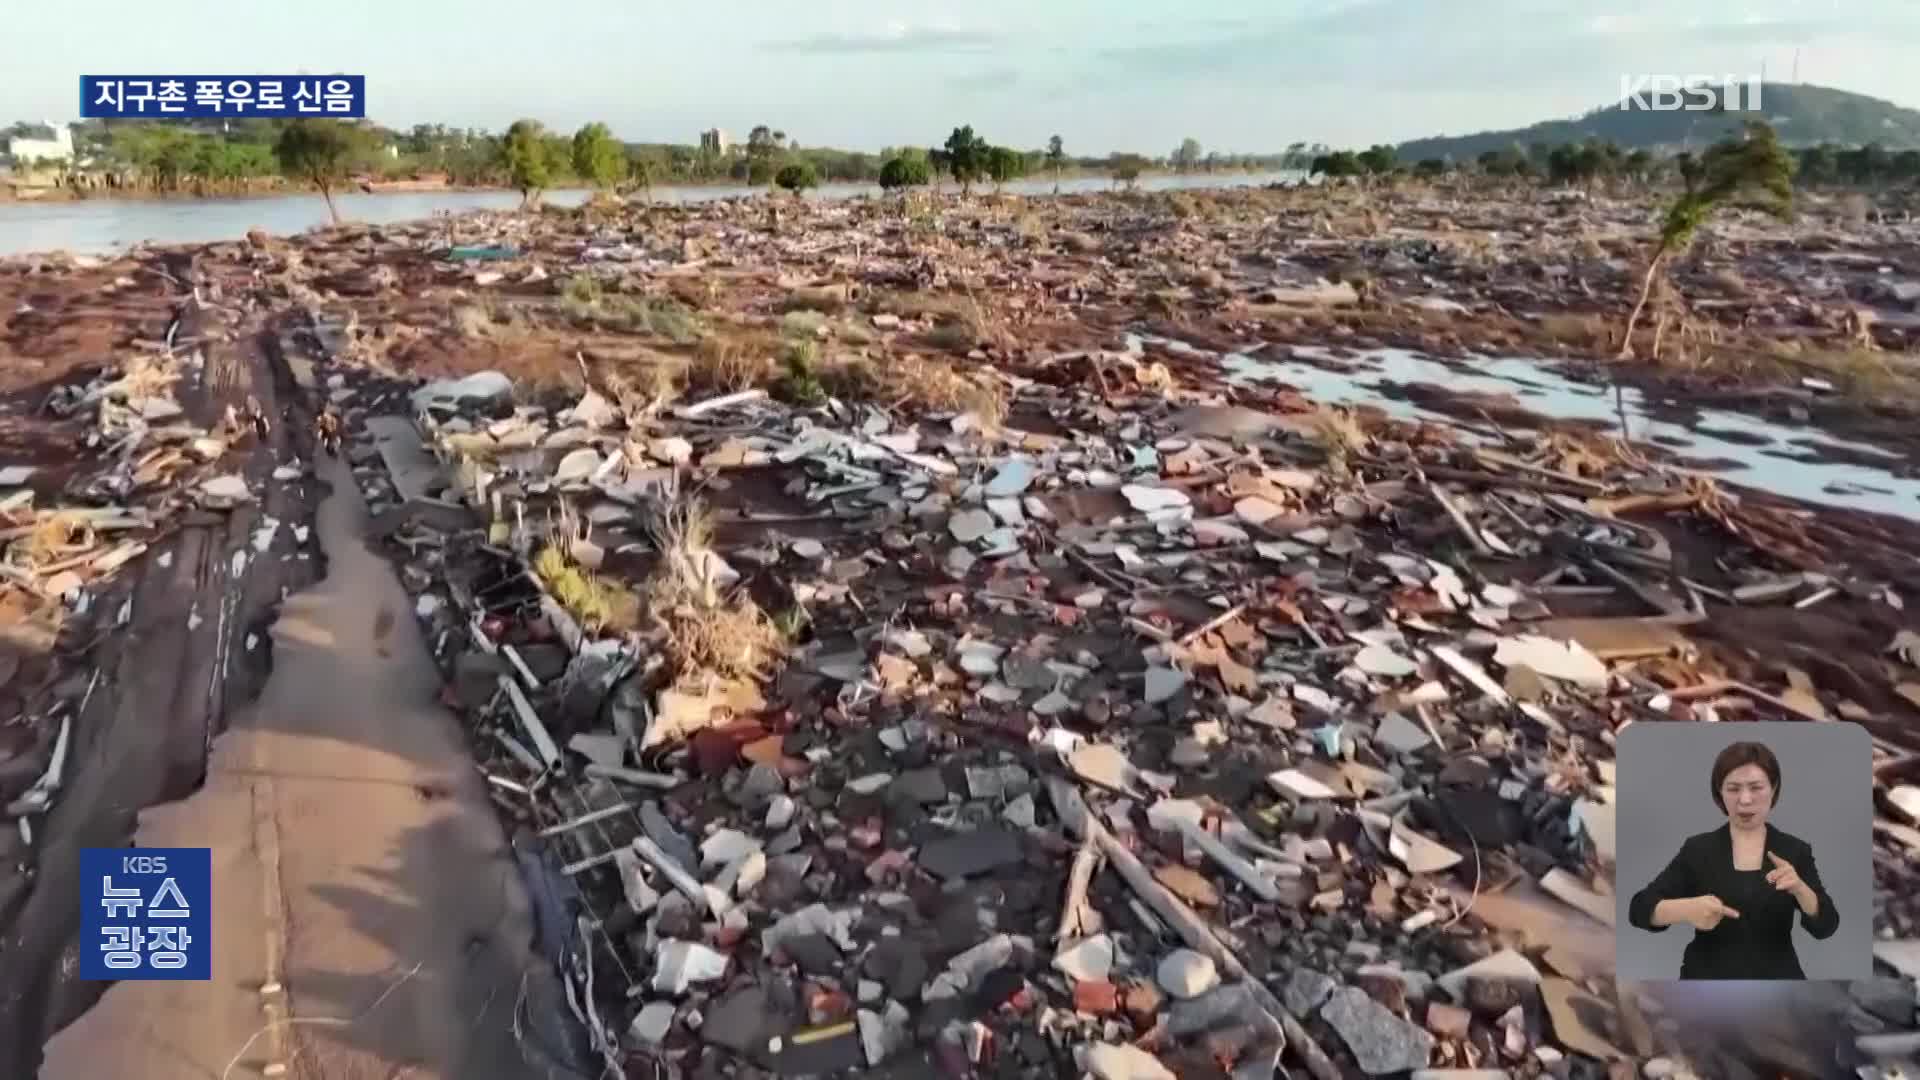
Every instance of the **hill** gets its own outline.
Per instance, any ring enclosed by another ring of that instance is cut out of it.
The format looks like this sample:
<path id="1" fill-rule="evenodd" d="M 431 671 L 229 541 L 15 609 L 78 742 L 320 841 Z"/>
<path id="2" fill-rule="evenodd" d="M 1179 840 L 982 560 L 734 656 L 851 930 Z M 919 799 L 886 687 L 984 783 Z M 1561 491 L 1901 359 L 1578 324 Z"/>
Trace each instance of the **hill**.
<path id="1" fill-rule="evenodd" d="M 1438 136 L 1406 142 L 1397 148 L 1398 159 L 1404 162 L 1435 158 L 1469 161 L 1484 152 L 1539 143 L 1554 145 L 1597 138 L 1611 141 L 1624 148 L 1666 151 L 1702 148 L 1734 129 L 1751 114 L 1627 109 L 1617 102 L 1573 119 L 1546 121 L 1523 128 L 1456 136 Z M 1920 147 L 1920 112 L 1866 95 L 1815 85 L 1767 83 L 1760 93 L 1764 114 L 1786 145 L 1801 146 L 1825 143 L 1859 147 L 1876 142 L 1888 149 Z"/>

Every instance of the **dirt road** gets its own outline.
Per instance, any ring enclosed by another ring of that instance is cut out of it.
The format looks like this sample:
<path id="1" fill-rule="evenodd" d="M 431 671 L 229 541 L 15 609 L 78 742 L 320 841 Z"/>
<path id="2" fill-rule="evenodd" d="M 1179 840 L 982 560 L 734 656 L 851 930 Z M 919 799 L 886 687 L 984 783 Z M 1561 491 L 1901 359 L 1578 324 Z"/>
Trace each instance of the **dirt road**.
<path id="1" fill-rule="evenodd" d="M 211 846 L 213 853 L 214 979 L 204 983 L 147 982 L 115 984 L 93 1009 L 47 1044 L 44 1078 L 140 1076 L 149 1080 L 221 1080 L 274 1074 L 340 1080 L 404 1077 L 484 1078 L 542 1076 L 524 1061 L 511 1032 L 524 972 L 536 969 L 525 893 L 452 717 L 435 702 L 439 682 L 403 592 L 386 563 L 362 546 L 365 506 L 343 463 L 327 460 L 321 475 L 334 489 L 321 506 L 315 531 L 330 560 L 324 581 L 288 599 L 273 630 L 274 666 L 266 690 L 215 744 L 204 788 L 188 800 L 145 811 L 137 839 L 143 845 Z"/>

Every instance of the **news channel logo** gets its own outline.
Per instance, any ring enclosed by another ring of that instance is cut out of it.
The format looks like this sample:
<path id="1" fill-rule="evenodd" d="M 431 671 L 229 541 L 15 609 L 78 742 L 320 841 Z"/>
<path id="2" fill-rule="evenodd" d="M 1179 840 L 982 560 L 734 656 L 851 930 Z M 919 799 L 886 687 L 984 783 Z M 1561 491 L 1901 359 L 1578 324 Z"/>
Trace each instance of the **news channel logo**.
<path id="1" fill-rule="evenodd" d="M 211 978 L 211 861 L 209 848 L 84 848 L 80 854 L 81 901 L 80 978 L 99 981 L 204 981 Z"/>
<path id="2" fill-rule="evenodd" d="M 82 75 L 80 82 L 80 116 L 91 119 L 169 119 L 270 117 L 324 117 L 354 119 L 366 117 L 366 77 L 362 75 L 294 76 L 202 75 Z"/>
<path id="3" fill-rule="evenodd" d="M 1622 74 L 1620 78 L 1620 108 L 1625 111 L 1761 112 L 1764 80 L 1761 76 L 1645 74 Z"/>

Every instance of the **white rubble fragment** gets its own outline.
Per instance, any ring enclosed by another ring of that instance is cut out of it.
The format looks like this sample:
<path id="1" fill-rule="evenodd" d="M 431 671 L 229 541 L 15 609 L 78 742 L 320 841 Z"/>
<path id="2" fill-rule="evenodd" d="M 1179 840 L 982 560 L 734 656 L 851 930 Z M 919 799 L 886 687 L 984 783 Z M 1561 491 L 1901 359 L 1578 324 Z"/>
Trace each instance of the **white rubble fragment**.
<path id="1" fill-rule="evenodd" d="M 657 1045 L 663 1042 L 670 1029 L 676 1013 L 676 1007 L 671 1002 L 652 1002 L 642 1008 L 629 1027 L 629 1033 L 635 1041 L 645 1045 Z"/>
<path id="2" fill-rule="evenodd" d="M 412 397 L 414 412 L 421 412 L 432 406 L 449 406 L 472 400 L 501 399 L 512 396 L 513 384 L 508 377 L 496 371 L 483 371 L 458 379 L 443 379 L 428 384 L 415 391 Z"/>
<path id="3" fill-rule="evenodd" d="M 1496 663 L 1508 668 L 1523 666 L 1542 676 L 1596 689 L 1604 688 L 1608 682 L 1606 664 L 1575 640 L 1562 641 L 1538 635 L 1522 635 L 1500 639 L 1493 658 Z"/>
<path id="4" fill-rule="evenodd" d="M 1031 949 L 1031 939 L 1004 934 L 999 934 L 952 958 L 945 970 L 931 979 L 923 989 L 922 999 L 929 1002 L 970 992 L 987 973 L 1008 965 L 1012 959 L 1016 946 Z"/>
<path id="5" fill-rule="evenodd" d="M 1326 799 L 1338 797 L 1339 793 L 1322 782 L 1295 768 L 1288 768 L 1277 771 L 1268 777 L 1269 784 L 1277 790 L 1298 799 Z"/>
<path id="6" fill-rule="evenodd" d="M 1053 967 L 1075 980 L 1093 982 L 1106 980 L 1113 969 L 1115 958 L 1115 945 L 1108 935 L 1101 934 L 1079 940 L 1062 948 L 1054 957 Z"/>
<path id="7" fill-rule="evenodd" d="M 733 829 L 720 829 L 706 838 L 701 845 L 700 851 L 703 869 L 725 866 L 740 860 L 753 851 L 760 850 L 761 844 L 746 833 Z"/>
<path id="8" fill-rule="evenodd" d="M 1190 507 L 1192 498 L 1182 489 L 1129 484 L 1121 487 L 1121 494 L 1135 510 L 1145 512 Z"/>
<path id="9" fill-rule="evenodd" d="M 238 474 L 223 474 L 203 480 L 199 486 L 201 496 L 211 504 L 234 505 L 250 501 L 253 497 L 244 478 Z"/>
<path id="10" fill-rule="evenodd" d="M 1220 978 L 1214 961 L 1210 957 L 1190 949 L 1176 949 L 1162 959 L 1156 971 L 1156 978 L 1161 987 L 1176 999 L 1185 1000 L 1199 996 L 1219 984 Z"/>
<path id="11" fill-rule="evenodd" d="M 1418 669 L 1414 662 L 1388 646 L 1376 644 L 1366 646 L 1357 653 L 1354 663 L 1363 671 L 1370 675 L 1383 678 L 1401 678 L 1412 674 Z"/>
<path id="12" fill-rule="evenodd" d="M 881 772 L 866 775 L 847 782 L 846 788 L 860 795 L 870 795 L 884 788 L 892 781 L 893 777 L 891 773 Z"/>
<path id="13" fill-rule="evenodd" d="M 684 993 L 693 982 L 711 982 L 725 977 L 728 964 L 728 956 L 702 944 L 674 939 L 670 939 L 661 943 L 655 954 L 655 969 L 651 986 L 655 992 L 678 995 Z"/>
<path id="14" fill-rule="evenodd" d="M 1075 1047 L 1075 1058 L 1080 1069 L 1098 1080 L 1177 1080 L 1177 1075 L 1160 1062 L 1153 1054 L 1132 1045 L 1121 1043 L 1096 1042 Z"/>
<path id="15" fill-rule="evenodd" d="M 850 952 L 856 947 L 850 933 L 857 911 L 835 911 L 817 903 L 783 916 L 761 934 L 762 954 L 770 957 L 783 943 L 791 938 L 817 934 L 829 938 L 844 952 Z"/>

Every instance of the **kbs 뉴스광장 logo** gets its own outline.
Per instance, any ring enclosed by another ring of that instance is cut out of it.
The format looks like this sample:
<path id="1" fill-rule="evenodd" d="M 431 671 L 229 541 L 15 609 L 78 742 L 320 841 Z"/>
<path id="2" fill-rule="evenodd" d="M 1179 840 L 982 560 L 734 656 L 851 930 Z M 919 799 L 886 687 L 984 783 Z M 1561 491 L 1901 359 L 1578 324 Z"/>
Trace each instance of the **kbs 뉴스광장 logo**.
<path id="1" fill-rule="evenodd" d="M 317 117 L 362 118 L 366 116 L 366 79 L 365 75 L 285 76 L 221 75 L 82 75 L 80 82 L 80 116 L 91 119 L 166 118 Z"/>
<path id="2" fill-rule="evenodd" d="M 211 861 L 209 848 L 85 848 L 80 855 L 81 900 L 80 977 L 86 980 L 208 980 L 211 976 Z"/>

